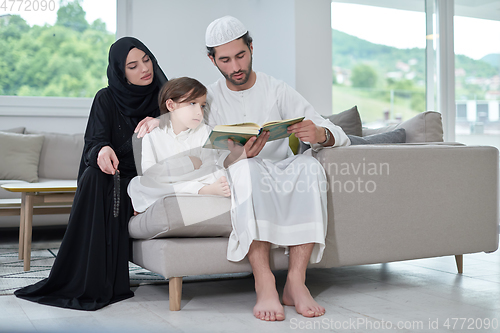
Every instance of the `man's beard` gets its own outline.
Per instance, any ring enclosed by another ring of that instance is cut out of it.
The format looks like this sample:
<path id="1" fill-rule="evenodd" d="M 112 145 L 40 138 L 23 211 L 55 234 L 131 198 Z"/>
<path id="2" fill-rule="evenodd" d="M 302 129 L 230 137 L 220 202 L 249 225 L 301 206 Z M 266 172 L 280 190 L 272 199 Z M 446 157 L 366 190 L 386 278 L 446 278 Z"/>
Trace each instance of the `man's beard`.
<path id="1" fill-rule="evenodd" d="M 231 73 L 233 74 L 228 74 L 220 69 L 218 65 L 217 67 L 221 73 L 225 78 L 227 80 L 236 86 L 240 86 L 246 84 L 248 81 L 250 77 L 250 73 L 252 72 L 252 65 L 253 57 L 252 57 L 248 67 L 246 70 L 241 70 L 237 72 Z M 235 75 L 240 74 L 240 73 L 244 73 L 243 79 L 239 80 L 234 80 L 232 77 Z"/>

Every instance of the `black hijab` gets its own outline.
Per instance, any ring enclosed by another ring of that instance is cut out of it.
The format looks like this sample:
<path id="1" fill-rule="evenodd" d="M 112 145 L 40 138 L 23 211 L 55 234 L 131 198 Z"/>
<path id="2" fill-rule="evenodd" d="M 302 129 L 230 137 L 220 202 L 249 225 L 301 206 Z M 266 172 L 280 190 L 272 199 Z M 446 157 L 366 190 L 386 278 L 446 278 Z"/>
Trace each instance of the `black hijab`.
<path id="1" fill-rule="evenodd" d="M 168 80 L 162 70 L 159 66 L 156 59 L 149 49 L 138 39 L 131 37 L 123 37 L 112 44 L 109 53 L 109 59 L 107 71 L 108 83 L 110 89 L 112 93 L 113 99 L 121 113 L 126 116 L 136 118 L 142 118 L 154 114 L 158 107 L 158 92 L 162 85 Z M 130 50 L 134 48 L 140 49 L 145 52 L 152 61 L 154 78 L 152 83 L 146 86 L 141 86 L 130 84 L 127 81 L 125 74 L 126 59 Z"/>

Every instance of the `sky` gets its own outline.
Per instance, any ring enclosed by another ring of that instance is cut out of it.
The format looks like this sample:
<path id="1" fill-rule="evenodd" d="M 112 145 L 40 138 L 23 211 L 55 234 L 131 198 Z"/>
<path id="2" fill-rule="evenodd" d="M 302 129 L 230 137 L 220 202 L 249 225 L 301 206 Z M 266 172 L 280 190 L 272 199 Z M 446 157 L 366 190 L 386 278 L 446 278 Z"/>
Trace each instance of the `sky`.
<path id="1" fill-rule="evenodd" d="M 361 5 L 338 3 L 332 3 L 332 28 L 371 42 L 401 48 L 411 48 L 415 47 L 424 48 L 426 43 L 425 14 L 421 12 L 408 11 Z M 474 59 L 479 59 L 490 53 L 500 53 L 500 21 L 485 20 L 455 16 L 454 20 L 455 28 L 455 53 L 466 55 Z"/>
<path id="2" fill-rule="evenodd" d="M 410 48 L 414 47 L 425 48 L 425 14 L 420 12 L 407 11 L 369 6 L 339 3 L 332 3 L 332 28 L 371 42 L 402 48 Z M 483 20 L 463 17 L 455 17 L 455 53 L 466 55 L 474 59 L 479 59 L 490 53 L 500 53 L 500 21 Z M 105 22 L 108 31 L 116 33 L 116 0 L 83 0 L 81 4 L 87 14 L 86 19 L 90 23 L 99 18 Z M 52 0 L 55 4 L 55 9 L 51 11 L 25 12 L 22 5 L 21 11 L 17 11 L 19 5 L 14 5 L 14 11 L 7 11 L 6 14 L 19 14 L 31 25 L 55 24 L 57 12 L 59 5 L 59 0 Z"/>

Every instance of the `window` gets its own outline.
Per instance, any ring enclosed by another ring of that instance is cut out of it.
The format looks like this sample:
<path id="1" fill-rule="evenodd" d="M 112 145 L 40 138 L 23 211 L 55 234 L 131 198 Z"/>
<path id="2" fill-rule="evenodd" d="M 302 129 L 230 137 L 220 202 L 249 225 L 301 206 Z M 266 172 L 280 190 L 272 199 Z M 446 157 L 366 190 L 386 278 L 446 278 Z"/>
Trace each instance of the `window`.
<path id="1" fill-rule="evenodd" d="M 4 1 L 0 10 L 0 90 L 0 95 L 27 96 L 93 97 L 98 90 L 107 85 L 106 70 L 108 49 L 115 39 L 116 19 L 116 0 L 79 0 L 69 1 L 31 1 L 31 7 L 27 7 L 28 2 Z M 47 5 L 43 11 L 43 4 Z"/>
<path id="2" fill-rule="evenodd" d="M 421 112 L 426 111 L 426 30 L 425 1 L 417 1 L 411 10 L 377 7 L 359 4 L 332 2 L 332 61 L 334 77 L 333 82 L 333 113 L 338 113 L 357 104 L 364 127 L 380 127 L 392 122 L 398 122 L 406 120 Z"/>
<path id="3" fill-rule="evenodd" d="M 500 21 L 455 15 L 454 22 L 455 66 L 455 91 L 457 112 L 456 123 L 456 141 L 468 144 L 493 145 L 500 149 L 500 120 L 499 116 L 500 94 L 500 44 L 496 41 L 500 40 Z M 468 5 L 473 8 L 478 6 L 473 2 L 462 1 L 461 5 Z"/>

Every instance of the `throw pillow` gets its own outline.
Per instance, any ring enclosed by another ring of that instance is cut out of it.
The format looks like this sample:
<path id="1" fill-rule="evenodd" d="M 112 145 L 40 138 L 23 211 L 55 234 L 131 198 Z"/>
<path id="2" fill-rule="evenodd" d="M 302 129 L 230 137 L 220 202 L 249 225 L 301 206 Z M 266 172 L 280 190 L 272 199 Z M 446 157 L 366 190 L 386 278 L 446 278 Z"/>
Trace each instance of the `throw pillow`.
<path id="1" fill-rule="evenodd" d="M 363 137 L 348 135 L 352 145 L 380 144 L 395 143 L 406 143 L 406 132 L 404 128 L 402 128 L 389 132 L 382 133 L 378 134 L 375 134 Z"/>
<path id="2" fill-rule="evenodd" d="M 5 132 L 13 133 L 24 134 L 25 128 L 26 127 L 15 127 L 17 128 L 13 128 L 4 130 L 0 130 L 0 131 Z"/>
<path id="3" fill-rule="evenodd" d="M 403 128 L 406 130 L 406 143 L 433 142 L 443 142 L 443 135 L 442 118 L 440 113 L 432 111 L 428 111 L 419 114 L 399 124 L 391 125 L 376 129 L 363 128 L 363 136 L 387 132 L 392 131 L 396 129 Z"/>
<path id="4" fill-rule="evenodd" d="M 44 140 L 40 155 L 38 173 L 40 178 L 72 180 L 77 178 L 84 144 L 84 137 L 83 133 L 77 134 L 70 134 L 43 132 L 27 132 L 27 134 L 36 134 L 43 135 L 45 139 Z"/>
<path id="5" fill-rule="evenodd" d="M 349 135 L 362 136 L 362 131 L 363 131 L 361 119 L 358 111 L 357 106 L 353 106 L 352 108 L 325 118 L 329 120 L 334 124 L 342 128 L 345 133 Z M 302 153 L 306 150 L 310 148 L 310 145 L 300 141 L 299 152 Z"/>
<path id="6" fill-rule="evenodd" d="M 43 135 L 30 135 L 4 132 L 0 132 L 0 179 L 7 180 L 23 180 L 29 182 L 38 182 L 38 167 L 40 155 L 44 139 Z"/>
<path id="7" fill-rule="evenodd" d="M 345 133 L 349 135 L 362 136 L 362 124 L 360 116 L 356 105 L 350 109 L 344 111 L 327 117 L 326 118 L 336 125 L 341 127 Z"/>

